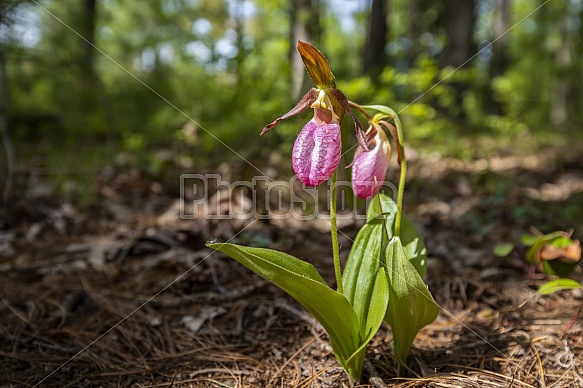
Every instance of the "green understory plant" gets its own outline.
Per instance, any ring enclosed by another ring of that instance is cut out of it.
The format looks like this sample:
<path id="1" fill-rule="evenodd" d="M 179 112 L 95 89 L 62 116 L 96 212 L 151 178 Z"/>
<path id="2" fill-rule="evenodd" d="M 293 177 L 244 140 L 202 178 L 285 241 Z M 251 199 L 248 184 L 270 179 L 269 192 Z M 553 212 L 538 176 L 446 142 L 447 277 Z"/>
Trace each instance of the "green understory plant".
<path id="1" fill-rule="evenodd" d="M 526 255 L 526 261 L 530 264 L 553 278 L 539 287 L 539 293 L 543 295 L 550 294 L 559 290 L 581 288 L 581 284 L 573 279 L 567 278 L 577 270 L 579 261 L 581 257 L 581 248 L 580 241 L 575 239 L 571 239 L 573 231 L 558 231 L 547 234 L 543 234 L 537 230 L 533 230 L 532 234 L 523 236 L 522 241 L 529 248 Z"/>
<path id="2" fill-rule="evenodd" d="M 522 243 L 528 248 L 525 257 L 529 274 L 533 275 L 537 269 L 551 279 L 538 287 L 538 295 L 548 295 L 563 290 L 581 289 L 583 285 L 577 280 L 567 277 L 577 272 L 581 272 L 578 263 L 581 257 L 581 245 L 579 240 L 571 238 L 574 230 L 566 231 L 556 231 L 545 235 L 533 227 L 531 233 L 522 236 Z M 497 244 L 494 250 L 494 255 L 501 257 L 507 257 L 514 249 L 514 244 L 510 243 Z M 565 330 L 563 338 L 579 318 L 583 310 L 583 302 Z"/>
<path id="3" fill-rule="evenodd" d="M 556 231 L 551 233 L 545 234 L 533 228 L 531 234 L 526 234 L 522 236 L 522 243 L 528 248 L 525 257 L 526 262 L 533 271 L 538 270 L 552 279 L 539 286 L 538 292 L 543 295 L 547 295 L 560 290 L 582 288 L 581 284 L 568 276 L 580 270 L 578 264 L 581 257 L 581 245 L 579 239 L 572 239 L 573 230 L 567 231 Z M 499 244 L 494 248 L 494 252 L 497 256 L 504 257 L 508 256 L 514 249 L 514 245 L 510 243 L 506 244 Z"/>
<path id="4" fill-rule="evenodd" d="M 299 180 L 307 186 L 317 186 L 331 178 L 330 213 L 333 264 L 336 278 L 336 289 L 331 288 L 323 279 L 313 265 L 280 251 L 222 243 L 212 243 L 207 246 L 230 256 L 263 278 L 278 286 L 302 304 L 321 324 L 328 334 L 335 356 L 346 371 L 351 384 L 360 380 L 367 346 L 384 321 L 391 325 L 394 341 L 394 352 L 398 362 L 398 370 L 402 372 L 413 340 L 420 329 L 434 321 L 439 313 L 439 309 L 423 280 L 426 269 L 426 252 L 424 244 L 414 225 L 403 212 L 402 206 L 407 167 L 403 139 L 403 129 L 398 116 L 391 108 L 380 105 L 361 106 L 351 101 L 337 88 L 328 62 L 316 48 L 306 42 L 298 42 L 297 48 L 311 78 L 315 85 L 292 110 L 266 126 L 261 134 L 267 133 L 280 121 L 310 108 L 314 108 L 314 117 L 307 123 L 299 134 L 292 151 L 292 165 Z M 358 143 L 352 167 L 352 187 L 358 197 L 369 200 L 366 222 L 355 239 L 345 267 L 341 268 L 336 221 L 336 178 L 341 152 L 340 124 L 346 112 L 353 119 Z M 380 192 L 392 154 L 389 136 L 393 139 L 401 168 L 396 201 Z M 368 120 L 368 130 L 364 130 L 350 107 L 362 113 Z"/>

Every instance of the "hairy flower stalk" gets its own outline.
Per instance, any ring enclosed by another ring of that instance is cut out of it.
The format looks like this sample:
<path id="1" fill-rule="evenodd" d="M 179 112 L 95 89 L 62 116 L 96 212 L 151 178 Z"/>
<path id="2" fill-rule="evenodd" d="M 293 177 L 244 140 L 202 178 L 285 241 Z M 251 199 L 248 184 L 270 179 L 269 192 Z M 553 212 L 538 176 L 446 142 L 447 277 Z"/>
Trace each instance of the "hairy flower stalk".
<path id="1" fill-rule="evenodd" d="M 390 143 L 383 129 L 377 125 L 371 125 L 367 131 L 368 144 L 373 146 L 369 152 L 363 152 L 360 148 L 355 152 L 355 156 L 352 165 L 352 184 L 354 192 L 357 196 L 363 199 L 368 199 L 376 195 L 382 186 L 388 167 L 391 157 L 392 151 Z"/>

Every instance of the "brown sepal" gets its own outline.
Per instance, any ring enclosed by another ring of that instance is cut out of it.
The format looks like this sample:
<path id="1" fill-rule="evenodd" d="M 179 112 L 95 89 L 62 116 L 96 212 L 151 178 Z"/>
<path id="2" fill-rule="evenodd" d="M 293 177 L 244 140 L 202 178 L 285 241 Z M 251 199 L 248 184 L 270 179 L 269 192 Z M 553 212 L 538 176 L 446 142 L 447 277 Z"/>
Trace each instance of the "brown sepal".
<path id="1" fill-rule="evenodd" d="M 327 60 L 319 50 L 309 43 L 301 41 L 298 42 L 296 47 L 303 61 L 307 71 L 310 77 L 317 88 L 322 89 L 335 88 L 335 80 L 330 68 L 330 66 Z"/>

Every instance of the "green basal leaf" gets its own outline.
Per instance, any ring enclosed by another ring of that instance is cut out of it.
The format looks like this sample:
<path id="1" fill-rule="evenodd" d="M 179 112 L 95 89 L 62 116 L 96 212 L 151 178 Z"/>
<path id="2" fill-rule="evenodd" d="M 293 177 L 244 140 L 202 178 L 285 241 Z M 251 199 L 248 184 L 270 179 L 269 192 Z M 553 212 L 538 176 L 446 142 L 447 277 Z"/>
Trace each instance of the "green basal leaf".
<path id="1" fill-rule="evenodd" d="M 493 252 L 494 255 L 500 257 L 506 257 L 511 253 L 514 248 L 514 245 L 510 243 L 501 243 L 503 244 L 498 244 L 494 247 Z"/>
<path id="2" fill-rule="evenodd" d="M 369 307 L 366 314 L 366 320 L 363 328 L 360 333 L 361 337 L 361 347 L 347 360 L 345 368 L 348 370 L 362 370 L 363 363 L 367 345 L 378 330 L 384 318 L 388 305 L 389 297 L 388 280 L 384 271 L 377 271 L 376 279 Z"/>
<path id="3" fill-rule="evenodd" d="M 410 347 L 419 330 L 434 321 L 439 313 L 439 308 L 418 272 L 407 257 L 400 238 L 396 235 L 390 241 L 385 251 L 386 269 L 389 282 L 389 303 L 385 318 L 392 328 L 394 339 L 394 349 L 399 361 L 406 362 Z"/>
<path id="4" fill-rule="evenodd" d="M 353 307 L 360 322 L 361 330 L 365 329 L 369 307 L 374 294 L 373 290 L 375 279 L 380 267 L 382 232 L 382 225 L 378 223 L 374 224 L 367 223 L 360 230 L 355 239 L 342 275 L 343 285 L 343 293 Z"/>
<path id="5" fill-rule="evenodd" d="M 389 267 L 386 276 L 389 281 L 388 304 L 383 314 L 385 319 L 393 328 L 397 357 L 405 357 L 413 340 L 420 328 L 432 322 L 439 312 L 421 277 L 426 271 L 426 251 L 422 240 L 411 221 L 405 215 L 402 219 L 401 233 L 407 244 L 403 247 L 402 240 L 398 239 L 401 255 L 390 263 L 386 261 L 389 256 L 387 244 L 390 240 L 394 246 L 394 222 L 397 209 L 396 203 L 386 195 L 379 194 L 372 201 L 367 214 L 367 223 L 362 227 L 355 240 L 346 265 L 343 276 L 344 293 L 354 308 L 363 326 L 363 319 L 369 318 L 376 322 L 378 310 L 372 313 L 373 303 L 382 304 L 381 298 L 384 291 L 376 288 L 371 293 L 373 276 L 380 268 Z M 418 307 L 413 307 L 409 314 L 401 314 L 401 305 L 411 306 L 413 302 Z M 406 284 L 411 284 L 425 291 L 407 290 Z M 395 272 L 389 265 L 397 265 L 405 269 Z M 404 285 L 400 283 L 390 284 L 398 280 L 405 281 Z M 408 297 L 403 297 L 403 292 L 409 292 Z"/>
<path id="6" fill-rule="evenodd" d="M 358 355 L 363 345 L 359 321 L 353 308 L 344 295 L 338 293 L 329 287 L 321 277 L 316 269 L 310 264 L 285 253 L 269 249 L 248 247 L 231 244 L 216 243 L 206 245 L 211 248 L 227 254 L 260 276 L 281 288 L 305 307 L 322 325 L 330 337 L 332 347 L 338 360 L 352 377 L 359 380 L 362 370 L 362 361 L 359 366 L 354 360 Z"/>
<path id="7" fill-rule="evenodd" d="M 389 299 L 388 284 L 385 271 L 381 270 L 381 250 L 383 242 L 383 228 L 380 223 L 374 224 L 365 224 L 358 233 L 350 253 L 342 278 L 343 282 L 344 294 L 352 305 L 360 322 L 361 348 L 346 362 L 354 369 L 362 368 L 366 347 L 382 323 L 388 306 Z"/>
<path id="8" fill-rule="evenodd" d="M 425 276 L 427 265 L 427 258 L 425 245 L 415 226 L 409 218 L 403 213 L 401 221 L 401 233 L 400 237 L 405 249 L 406 255 L 417 270 L 421 277 Z M 380 193 L 373 198 L 369 207 L 367 214 L 367 223 L 373 222 L 382 224 L 382 218 L 385 218 L 386 229 L 388 241 L 394 236 L 395 230 L 395 219 L 397 211 L 397 205 L 395 201 L 386 195 Z"/>
<path id="9" fill-rule="evenodd" d="M 366 318 L 366 322 L 364 334 L 364 344 L 367 344 L 378 330 L 383 321 L 388 307 L 389 297 L 389 288 L 388 279 L 385 271 L 381 270 L 377 274 L 373 292 L 373 296 L 371 300 L 369 309 Z"/>
<path id="10" fill-rule="evenodd" d="M 557 291 L 568 289 L 577 289 L 582 287 L 582 285 L 573 279 L 562 278 L 560 279 L 552 280 L 540 286 L 538 292 L 542 295 L 546 295 L 551 294 Z"/>

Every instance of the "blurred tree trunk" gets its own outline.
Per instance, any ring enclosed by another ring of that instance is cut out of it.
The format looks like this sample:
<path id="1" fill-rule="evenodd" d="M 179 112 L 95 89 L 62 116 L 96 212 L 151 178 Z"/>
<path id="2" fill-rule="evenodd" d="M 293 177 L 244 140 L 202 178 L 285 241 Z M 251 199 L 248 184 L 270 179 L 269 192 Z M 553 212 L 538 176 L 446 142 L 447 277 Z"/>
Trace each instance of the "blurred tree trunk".
<path id="1" fill-rule="evenodd" d="M 571 109 L 574 105 L 570 102 L 576 95 L 575 86 L 576 82 L 580 82 L 580 73 L 578 78 L 574 70 L 578 67 L 573 64 L 573 50 L 572 43 L 575 39 L 575 36 L 569 36 L 571 28 L 570 24 L 571 20 L 569 13 L 565 11 L 558 22 L 556 26 L 561 37 L 559 46 L 555 54 L 558 78 L 555 86 L 553 102 L 551 108 L 551 120 L 554 125 L 560 126 L 564 126 L 576 118 L 576 113 Z M 582 109 L 579 105 L 578 109 Z"/>
<path id="2" fill-rule="evenodd" d="M 508 66 L 507 39 L 506 31 L 508 32 L 510 20 L 509 13 L 509 0 L 495 0 L 494 4 L 495 8 L 492 23 L 492 52 L 489 69 L 489 78 L 490 82 L 488 88 L 488 95 L 487 99 L 488 103 L 487 110 L 489 113 L 498 115 L 503 114 L 501 104 L 493 99 L 491 84 L 493 79 L 502 75 Z"/>
<path id="3" fill-rule="evenodd" d="M 0 46 L 0 136 L 6 156 L 6 178 L 4 184 L 3 201 L 4 209 L 8 209 L 7 205 L 11 196 L 13 175 L 16 162 L 16 157 L 13 144 L 11 138 L 9 128 L 9 85 L 6 58 L 5 55 L 5 47 Z M 0 25 L 2 24 L 2 20 L 0 18 Z"/>
<path id="4" fill-rule="evenodd" d="M 301 58 L 296 51 L 296 45 L 298 40 L 307 41 L 319 48 L 321 35 L 320 16 L 320 0 L 292 0 L 290 11 L 290 51 L 291 73 L 291 93 L 292 99 L 296 100 L 300 98 L 303 92 L 306 92 L 311 86 L 311 82 L 304 68 Z"/>
<path id="5" fill-rule="evenodd" d="M 364 55 L 364 72 L 373 75 L 378 75 L 382 70 L 386 63 L 386 56 L 385 51 L 387 36 L 387 25 L 388 7 L 387 0 L 373 0 L 369 18 L 367 38 Z"/>
<path id="6" fill-rule="evenodd" d="M 411 43 L 411 48 L 406 55 L 406 64 L 407 68 L 413 67 L 415 61 L 419 53 L 419 48 L 420 36 L 422 32 L 422 27 L 428 28 L 428 26 L 421 26 L 421 14 L 418 0 L 410 0 L 408 3 L 408 23 L 409 23 L 407 35 Z"/>
<path id="7" fill-rule="evenodd" d="M 9 83 L 7 67 L 6 53 L 8 44 L 0 44 L 0 136 L 6 157 L 6 177 L 4 182 L 3 199 L 3 209 L 8 210 L 8 204 L 12 194 L 13 179 L 14 173 L 14 169 L 16 165 L 16 155 L 10 132 L 9 123 L 9 108 L 10 102 Z M 0 5 L 0 26 L 8 27 L 11 21 L 8 15 L 15 8 L 23 2 L 16 0 L 14 1 L 7 1 Z"/>
<path id="8" fill-rule="evenodd" d="M 475 10 L 476 0 L 445 0 L 445 27 L 447 39 L 446 46 L 442 62 L 442 66 L 451 66 L 457 69 L 460 67 L 476 53 L 476 47 L 473 41 L 475 20 Z M 460 108 L 463 103 L 462 98 L 464 91 L 468 88 L 467 84 L 459 82 L 450 82 L 456 90 L 456 95 L 455 104 Z M 458 118 L 463 119 L 465 116 L 462 109 L 459 110 Z"/>
<path id="9" fill-rule="evenodd" d="M 94 108 L 97 103 L 97 89 L 99 85 L 98 78 L 94 69 L 95 47 L 95 33 L 97 13 L 97 0 L 83 0 L 80 4 L 78 11 L 79 18 L 77 22 L 77 27 L 84 39 L 79 42 L 80 46 L 77 50 L 77 65 L 79 73 L 79 92 L 83 97 L 84 110 L 88 112 L 94 111 Z"/>
<path id="10" fill-rule="evenodd" d="M 473 41 L 473 36 L 475 20 L 475 10 L 476 0 L 445 0 L 446 5 L 445 14 L 445 27 L 447 38 L 447 42 L 442 64 L 445 66 L 452 66 L 456 68 L 460 66 L 472 56 L 475 54 L 475 45 Z"/>
<path id="11" fill-rule="evenodd" d="M 243 10 L 244 4 L 242 0 L 236 0 L 236 8 L 237 10 L 233 16 L 234 18 L 235 24 L 236 40 L 237 54 L 235 58 L 237 65 L 237 69 L 236 73 L 238 86 L 241 82 L 241 78 L 243 73 L 242 68 L 247 55 L 246 49 L 244 43 L 244 14 Z"/>
<path id="12" fill-rule="evenodd" d="M 95 62 L 96 44 L 95 40 L 98 15 L 98 0 L 83 0 L 81 12 L 80 29 L 85 40 L 82 43 L 80 62 L 81 89 L 79 94 L 85 98 L 81 103 L 82 109 L 89 113 L 86 118 L 100 124 L 98 125 L 107 127 L 107 140 L 108 150 L 114 141 L 114 121 L 112 112 L 106 96 L 105 89 L 95 68 Z M 156 65 L 158 65 L 158 52 L 156 52 Z"/>
<path id="13" fill-rule="evenodd" d="M 578 125 L 577 123 L 583 123 L 583 61 L 579 60 L 583 57 L 583 36 L 581 36 L 581 31 L 583 31 L 583 7 L 579 7 L 579 14 L 574 17 L 578 19 L 579 28 L 574 31 L 573 37 L 574 41 L 573 58 L 580 58 L 573 61 L 573 76 L 576 81 L 574 83 L 572 89 L 572 95 L 570 101 L 570 108 L 573 113 L 574 121 L 574 125 Z M 576 129 L 580 131 L 580 127 Z M 578 136 L 582 136 L 580 132 Z"/>
<path id="14" fill-rule="evenodd" d="M 93 46 L 95 43 L 95 32 L 97 13 L 97 0 L 84 0 L 83 5 L 83 12 L 82 35 L 86 41 L 83 45 L 82 61 L 81 62 L 81 69 L 84 76 L 93 78 L 94 74 L 93 66 L 95 49 Z"/>
<path id="15" fill-rule="evenodd" d="M 492 30 L 493 35 L 491 39 L 495 42 L 492 45 L 492 54 L 489 71 L 489 77 L 492 79 L 498 76 L 502 75 L 508 64 L 508 60 L 506 47 L 507 43 L 507 35 L 505 35 L 509 28 L 509 0 L 495 0 L 495 10 L 493 19 Z"/>

